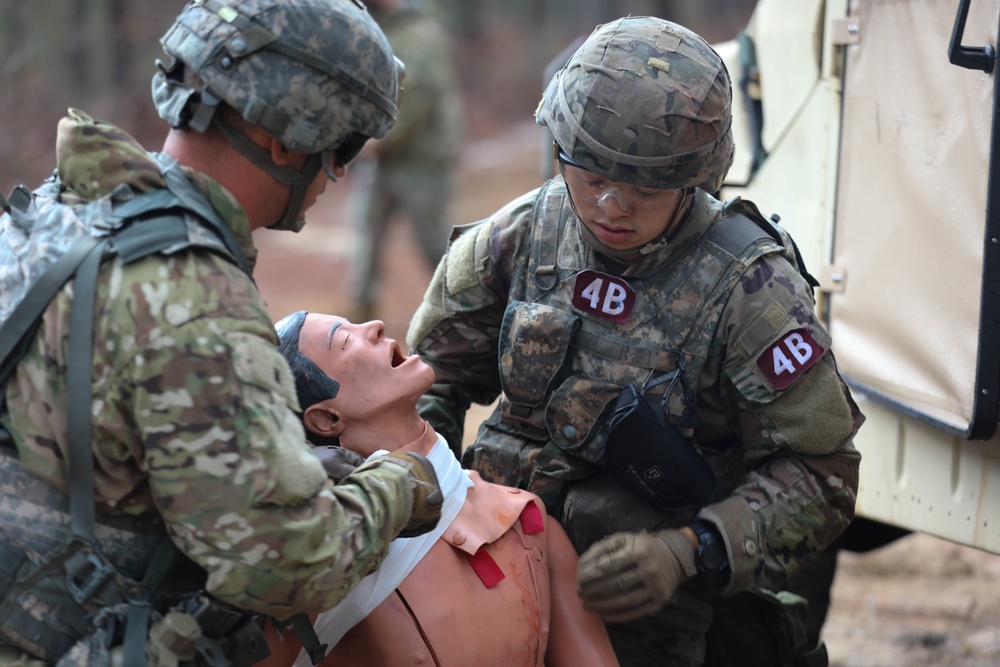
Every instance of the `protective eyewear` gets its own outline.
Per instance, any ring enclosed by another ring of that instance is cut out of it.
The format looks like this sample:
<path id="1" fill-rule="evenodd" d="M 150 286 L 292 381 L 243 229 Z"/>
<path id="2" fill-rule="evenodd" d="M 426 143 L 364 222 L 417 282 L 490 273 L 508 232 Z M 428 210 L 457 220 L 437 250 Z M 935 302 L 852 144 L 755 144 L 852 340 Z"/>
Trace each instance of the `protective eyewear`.
<path id="1" fill-rule="evenodd" d="M 642 188 L 628 184 L 610 180 L 588 170 L 560 149 L 557 153 L 564 179 L 572 186 L 571 193 L 576 201 L 606 210 L 614 204 L 621 211 L 627 214 L 641 214 L 669 207 L 675 204 L 681 192 L 675 190 L 658 190 L 650 188 Z"/>
<path id="2" fill-rule="evenodd" d="M 331 181 L 337 181 L 333 171 L 337 167 L 345 167 L 359 155 L 369 138 L 368 136 L 355 132 L 348 135 L 336 148 L 323 151 L 323 167 L 326 174 Z"/>

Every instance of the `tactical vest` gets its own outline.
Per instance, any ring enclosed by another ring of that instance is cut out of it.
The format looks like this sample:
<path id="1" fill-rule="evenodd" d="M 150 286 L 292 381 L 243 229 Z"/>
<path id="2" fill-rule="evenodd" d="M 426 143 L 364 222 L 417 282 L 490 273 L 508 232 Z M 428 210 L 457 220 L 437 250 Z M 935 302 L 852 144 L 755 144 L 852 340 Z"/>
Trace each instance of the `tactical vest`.
<path id="1" fill-rule="evenodd" d="M 267 654 L 259 627 L 249 614 L 223 606 L 202 593 L 206 572 L 177 551 L 158 516 L 114 517 L 95 513 L 91 412 L 93 322 L 96 289 L 100 264 L 114 257 L 127 264 L 154 253 L 167 254 L 198 247 L 215 252 L 250 275 L 249 267 L 231 230 L 169 156 L 156 156 L 168 188 L 135 196 L 125 187 L 75 209 L 54 199 L 60 185 L 54 180 L 33 193 L 21 186 L 6 201 L 0 196 L 0 259 L 3 265 L 4 294 L 0 303 L 0 411 L 9 378 L 34 341 L 44 310 L 69 278 L 75 279 L 68 340 L 67 406 L 68 496 L 28 472 L 20 463 L 11 438 L 0 429 L 0 644 L 14 645 L 50 663 L 146 665 L 148 644 L 162 664 L 227 665 L 231 659 L 245 665 Z"/>
<path id="2" fill-rule="evenodd" d="M 562 522 L 579 553 L 610 532 L 676 527 L 689 524 L 697 510 L 662 512 L 643 502 L 612 479 L 604 467 L 609 411 L 624 387 L 631 384 L 640 386 L 652 376 L 674 372 L 682 359 L 688 393 L 676 382 L 669 396 L 660 396 L 669 384 L 650 391 L 646 398 L 662 403 L 666 419 L 690 438 L 696 424 L 693 396 L 728 297 L 751 263 L 770 253 L 786 253 L 796 266 L 790 238 L 768 221 L 750 203 L 737 201 L 726 208 L 726 214 L 674 260 L 644 276 L 624 278 L 635 294 L 630 316 L 623 323 L 573 307 L 574 289 L 579 274 L 593 267 L 586 266 L 587 249 L 571 225 L 575 219 L 564 184 L 557 178 L 541 188 L 533 206 L 531 231 L 513 273 L 499 338 L 500 403 L 481 428 L 476 440 L 463 459 L 467 467 L 488 471 L 491 481 L 527 488 L 543 497 L 550 513 Z M 699 450 L 717 476 L 716 499 L 727 496 L 743 476 L 742 446 L 737 442 Z"/>

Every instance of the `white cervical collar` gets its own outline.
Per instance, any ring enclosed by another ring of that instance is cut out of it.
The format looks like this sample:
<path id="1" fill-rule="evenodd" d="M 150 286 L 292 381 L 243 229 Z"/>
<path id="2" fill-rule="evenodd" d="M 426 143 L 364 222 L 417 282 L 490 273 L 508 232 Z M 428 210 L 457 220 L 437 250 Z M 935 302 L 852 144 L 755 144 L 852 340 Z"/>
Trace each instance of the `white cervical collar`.
<path id="1" fill-rule="evenodd" d="M 378 570 L 364 578 L 360 583 L 341 603 L 329 610 L 318 615 L 314 627 L 320 641 L 332 648 L 340 641 L 344 634 L 367 616 L 392 593 L 416 566 L 455 519 L 465 502 L 467 490 L 473 483 L 442 437 L 439 436 L 428 457 L 434 467 L 444 498 L 441 518 L 433 531 L 415 538 L 397 538 L 391 544 L 386 558 Z M 293 667 L 311 667 L 311 661 L 304 651 L 300 651 Z M 381 450 L 368 459 L 388 453 Z"/>

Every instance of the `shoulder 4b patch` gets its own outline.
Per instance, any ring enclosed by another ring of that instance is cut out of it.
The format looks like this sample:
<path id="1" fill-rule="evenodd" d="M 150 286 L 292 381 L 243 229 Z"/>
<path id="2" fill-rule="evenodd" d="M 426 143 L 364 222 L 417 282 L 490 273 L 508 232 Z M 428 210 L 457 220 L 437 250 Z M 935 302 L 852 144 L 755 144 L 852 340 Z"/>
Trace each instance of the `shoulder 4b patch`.
<path id="1" fill-rule="evenodd" d="M 788 387 L 823 356 L 825 349 L 814 340 L 806 326 L 786 333 L 763 351 L 756 360 L 757 365 L 775 389 L 782 390 Z"/>

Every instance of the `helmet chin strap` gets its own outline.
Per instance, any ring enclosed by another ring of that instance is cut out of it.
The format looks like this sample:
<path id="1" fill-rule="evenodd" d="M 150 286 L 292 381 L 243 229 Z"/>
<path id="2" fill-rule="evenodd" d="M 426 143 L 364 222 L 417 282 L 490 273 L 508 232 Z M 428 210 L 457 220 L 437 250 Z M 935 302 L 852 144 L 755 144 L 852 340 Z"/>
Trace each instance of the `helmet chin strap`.
<path id="1" fill-rule="evenodd" d="M 612 248 L 601 241 L 582 220 L 571 195 L 567 192 L 571 208 L 577 219 L 582 221 L 579 227 L 581 235 L 586 243 L 599 253 L 619 262 L 632 263 L 640 260 L 644 257 L 667 246 L 669 242 L 669 238 L 676 230 L 679 224 L 687 215 L 693 189 L 685 189 L 684 193 L 675 210 L 669 222 L 661 234 L 641 246 L 635 248 L 620 250 Z"/>
<path id="2" fill-rule="evenodd" d="M 272 160 L 269 152 L 263 149 L 222 119 L 221 114 L 217 114 L 214 119 L 216 125 L 233 146 L 253 163 L 279 182 L 289 187 L 291 191 L 289 201 L 282 218 L 267 228 L 276 230 L 298 232 L 302 229 L 305 223 L 302 209 L 307 191 L 322 166 L 322 157 L 320 153 L 308 155 L 306 161 L 301 170 L 275 164 Z"/>
<path id="3" fill-rule="evenodd" d="M 648 246 L 652 245 L 655 241 L 652 241 L 641 248 L 619 250 L 612 248 L 601 242 L 588 226 L 581 223 L 579 226 L 579 230 L 585 242 L 593 248 L 597 252 L 619 262 L 628 263 L 632 263 L 640 260 L 644 255 L 641 251 Z M 657 247 L 662 247 L 666 245 L 666 240 L 663 238 L 663 244 Z M 576 218 L 580 219 L 578 213 Z"/>

